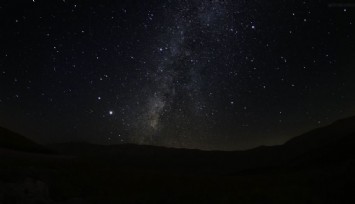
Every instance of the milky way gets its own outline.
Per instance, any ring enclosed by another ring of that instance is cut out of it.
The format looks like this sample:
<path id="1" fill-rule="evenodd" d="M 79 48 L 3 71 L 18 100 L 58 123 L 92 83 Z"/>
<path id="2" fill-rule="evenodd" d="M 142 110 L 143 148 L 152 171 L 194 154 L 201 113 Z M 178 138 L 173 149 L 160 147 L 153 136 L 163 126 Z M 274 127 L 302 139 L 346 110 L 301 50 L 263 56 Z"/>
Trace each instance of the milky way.
<path id="1" fill-rule="evenodd" d="M 183 140 L 188 136 L 186 130 L 191 129 L 195 124 L 189 119 L 199 117 L 200 110 L 206 107 L 206 103 L 201 92 L 204 83 L 201 73 L 203 69 L 206 69 L 206 64 L 210 63 L 214 55 L 216 47 L 212 49 L 205 46 L 214 41 L 218 43 L 223 36 L 223 31 L 220 23 L 226 25 L 227 1 L 180 1 L 172 8 L 166 8 L 164 26 L 164 31 L 157 38 L 153 58 L 157 64 L 153 64 L 152 72 L 149 77 L 150 81 L 148 92 L 146 100 L 143 115 L 139 118 L 143 132 L 138 133 L 138 141 L 150 143 L 157 143 L 171 141 L 176 145 L 182 146 Z M 173 124 L 173 132 L 164 132 L 164 127 Z M 162 134 L 174 134 L 165 136 L 170 138 L 167 141 Z M 225 45 L 222 49 L 226 49 Z"/>

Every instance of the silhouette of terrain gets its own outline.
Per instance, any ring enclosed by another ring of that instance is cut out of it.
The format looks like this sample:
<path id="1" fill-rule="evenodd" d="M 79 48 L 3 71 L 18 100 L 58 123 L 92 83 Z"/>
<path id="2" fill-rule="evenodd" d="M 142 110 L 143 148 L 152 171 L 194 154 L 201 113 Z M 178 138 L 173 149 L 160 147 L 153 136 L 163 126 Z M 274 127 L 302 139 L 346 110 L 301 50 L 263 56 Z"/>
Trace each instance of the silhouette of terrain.
<path id="1" fill-rule="evenodd" d="M 355 181 L 355 117 L 351 117 L 301 135 L 290 140 L 283 145 L 269 147 L 265 146 L 245 151 L 207 151 L 136 145 L 131 144 L 106 146 L 86 143 L 69 143 L 49 145 L 45 148 L 17 134 L 1 129 L 0 136 L 0 203 L 350 203 L 354 203 Z M 42 151 L 43 148 L 51 151 Z"/>
<path id="2" fill-rule="evenodd" d="M 48 149 L 42 146 L 37 144 L 29 139 L 21 135 L 1 127 L 0 128 L 0 148 L 21 151 L 29 152 L 44 153 L 49 153 L 52 152 Z"/>

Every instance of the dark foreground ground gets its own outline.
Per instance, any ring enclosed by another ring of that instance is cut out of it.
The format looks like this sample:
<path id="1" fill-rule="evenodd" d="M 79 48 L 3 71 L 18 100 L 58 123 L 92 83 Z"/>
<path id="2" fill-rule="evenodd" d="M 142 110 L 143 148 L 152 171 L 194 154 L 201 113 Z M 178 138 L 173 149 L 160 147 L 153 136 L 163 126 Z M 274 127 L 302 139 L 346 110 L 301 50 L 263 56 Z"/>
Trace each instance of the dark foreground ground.
<path id="1" fill-rule="evenodd" d="M 176 149 L 157 147 L 132 145 L 104 146 L 81 143 L 60 144 L 44 147 L 37 145 L 21 136 L 0 128 L 0 204 L 23 203 L 33 204 L 46 203 L 180 203 L 339 203 L 355 203 L 355 117 L 336 122 L 329 126 L 315 130 L 295 138 L 283 145 L 271 147 L 262 147 L 246 151 L 222 152 Z"/>

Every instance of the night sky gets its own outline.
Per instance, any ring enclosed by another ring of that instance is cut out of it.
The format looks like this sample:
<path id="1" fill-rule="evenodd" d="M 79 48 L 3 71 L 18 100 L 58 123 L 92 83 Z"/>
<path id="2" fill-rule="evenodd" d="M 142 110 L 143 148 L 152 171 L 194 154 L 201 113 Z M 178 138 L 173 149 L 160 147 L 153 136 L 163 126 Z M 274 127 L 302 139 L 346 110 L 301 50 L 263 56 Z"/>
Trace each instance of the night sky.
<path id="1" fill-rule="evenodd" d="M 102 144 L 130 143 L 190 148 L 230 150 L 251 148 L 256 146 L 280 144 L 291 138 L 311 129 L 327 125 L 335 120 L 355 114 L 355 5 L 346 2 L 282 0 L 264 1 L 258 0 L 201 0 L 131 1 L 42 0 L 12 1 L 0 1 L 0 125 L 25 135 L 40 143 L 52 143 L 74 141 L 84 141 Z"/>

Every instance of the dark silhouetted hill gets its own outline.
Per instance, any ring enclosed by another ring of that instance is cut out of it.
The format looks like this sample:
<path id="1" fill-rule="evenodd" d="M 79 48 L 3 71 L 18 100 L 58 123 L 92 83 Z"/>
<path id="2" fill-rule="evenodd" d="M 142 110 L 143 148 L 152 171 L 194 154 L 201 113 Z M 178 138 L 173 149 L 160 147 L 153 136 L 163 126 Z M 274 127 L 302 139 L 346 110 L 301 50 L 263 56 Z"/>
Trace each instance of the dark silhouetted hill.
<path id="1" fill-rule="evenodd" d="M 287 159 L 292 159 L 293 165 L 300 164 L 307 165 L 311 165 L 323 163 L 324 164 L 337 162 L 341 162 L 355 160 L 355 117 L 349 118 L 337 121 L 325 127 L 319 128 L 311 131 L 300 136 L 294 138 L 285 143 L 282 147 L 283 151 L 289 158 Z"/>
<path id="2" fill-rule="evenodd" d="M 13 150 L 17 151 L 21 151 L 37 153 L 50 153 L 53 151 L 51 151 L 46 148 L 42 146 L 37 144 L 31 140 L 21 135 L 4 128 L 0 127 L 0 148 Z"/>
<path id="3" fill-rule="evenodd" d="M 318 128 L 302 135 L 294 138 L 286 142 L 285 146 L 292 149 L 298 153 L 306 152 L 307 151 L 318 148 L 331 145 L 336 143 L 355 133 L 355 117 L 349 118 L 337 121 L 325 127 Z"/>

